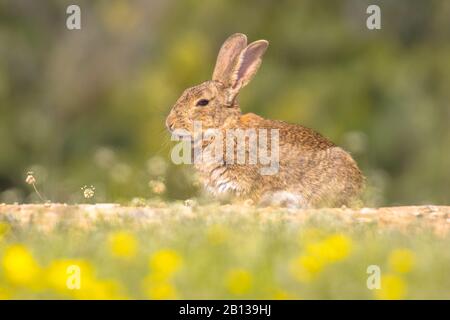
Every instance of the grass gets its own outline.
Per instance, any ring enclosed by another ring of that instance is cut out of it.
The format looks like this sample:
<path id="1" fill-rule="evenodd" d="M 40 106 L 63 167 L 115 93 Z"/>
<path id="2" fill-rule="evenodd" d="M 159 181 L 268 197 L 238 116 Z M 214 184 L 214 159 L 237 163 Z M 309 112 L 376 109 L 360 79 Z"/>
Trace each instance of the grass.
<path id="1" fill-rule="evenodd" d="M 300 211 L 290 211 L 278 208 L 258 208 L 245 204 L 234 205 L 165 203 L 157 201 L 146 206 L 128 207 L 113 205 L 90 205 L 70 206 L 54 204 L 38 205 L 0 205 L 0 298 L 11 299 L 48 298 L 67 299 L 247 299 L 415 299 L 450 299 L 450 294 L 450 232 L 450 207 L 406 207 L 353 210 L 347 208 Z M 377 287 L 376 268 L 381 272 L 380 289 L 369 289 L 367 284 Z"/>

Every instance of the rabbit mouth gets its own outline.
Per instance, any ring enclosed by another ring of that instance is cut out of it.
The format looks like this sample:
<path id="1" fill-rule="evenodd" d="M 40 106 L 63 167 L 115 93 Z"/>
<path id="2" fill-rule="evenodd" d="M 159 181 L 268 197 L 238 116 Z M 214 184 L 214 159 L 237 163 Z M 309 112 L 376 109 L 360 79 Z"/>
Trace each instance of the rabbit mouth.
<path id="1" fill-rule="evenodd" d="M 168 130 L 172 136 L 173 137 L 179 139 L 192 139 L 192 134 L 186 130 L 182 129 L 169 129 L 168 127 Z"/>
<path id="2" fill-rule="evenodd" d="M 172 136 L 173 137 L 179 139 L 183 139 L 187 138 L 192 137 L 192 134 L 188 131 L 185 129 L 176 128 L 173 123 L 168 123 L 166 120 L 166 128 Z"/>

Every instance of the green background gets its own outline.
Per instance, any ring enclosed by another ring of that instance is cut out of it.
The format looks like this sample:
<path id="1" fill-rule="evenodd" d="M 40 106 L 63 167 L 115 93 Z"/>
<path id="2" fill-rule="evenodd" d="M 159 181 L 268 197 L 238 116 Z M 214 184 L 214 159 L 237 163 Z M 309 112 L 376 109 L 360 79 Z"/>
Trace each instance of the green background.
<path id="1" fill-rule="evenodd" d="M 198 1 L 119 1 L 4 1 L 0 1 L 0 202 L 35 202 L 40 200 L 25 181 L 27 171 L 34 171 L 38 188 L 52 201 L 71 202 L 128 202 L 137 197 L 148 199 L 156 196 L 151 188 L 155 181 L 163 182 L 167 190 L 157 196 L 166 199 L 184 199 L 199 194 L 189 167 L 171 165 L 169 153 L 172 143 L 164 127 L 164 120 L 172 105 L 184 89 L 210 78 L 218 49 L 227 36 L 236 32 L 247 33 L 249 40 L 268 39 L 270 44 L 259 73 L 239 97 L 243 112 L 254 112 L 266 117 L 297 123 L 313 128 L 351 152 L 368 178 L 367 205 L 448 204 L 450 192 L 450 17 L 450 2 L 445 0 L 425 1 L 365 1 L 357 0 L 335 1 Z M 369 4 L 379 4 L 382 11 L 382 29 L 373 31 L 366 29 L 366 9 Z M 81 6 L 82 30 L 66 30 L 66 6 L 75 3 Z M 95 196 L 90 200 L 84 199 L 80 187 L 95 185 Z"/>

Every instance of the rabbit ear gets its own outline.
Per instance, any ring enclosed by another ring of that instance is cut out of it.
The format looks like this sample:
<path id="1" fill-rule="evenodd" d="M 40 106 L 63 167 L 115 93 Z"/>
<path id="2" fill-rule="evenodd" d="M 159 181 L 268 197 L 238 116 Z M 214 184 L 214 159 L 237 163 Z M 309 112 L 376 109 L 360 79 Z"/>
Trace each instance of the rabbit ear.
<path id="1" fill-rule="evenodd" d="M 247 44 L 247 37 L 243 34 L 237 33 L 230 36 L 223 44 L 220 50 L 217 58 L 216 65 L 214 70 L 212 79 L 216 81 L 220 81 L 224 84 L 229 84 L 229 82 L 231 75 L 234 70 L 234 66 L 239 55 L 245 48 Z"/>
<path id="2" fill-rule="evenodd" d="M 262 61 L 262 57 L 266 50 L 269 44 L 267 40 L 259 40 L 250 44 L 246 49 L 242 51 L 239 57 L 233 73 L 231 78 L 231 82 L 233 87 L 243 87 L 247 85 L 256 73 Z"/>
<path id="3" fill-rule="evenodd" d="M 228 90 L 227 104 L 232 104 L 236 96 L 241 88 L 247 85 L 256 73 L 257 72 L 262 61 L 262 57 L 268 47 L 269 42 L 265 40 L 259 40 L 254 42 L 249 45 L 242 51 L 237 60 L 232 74 L 229 82 L 231 85 Z"/>

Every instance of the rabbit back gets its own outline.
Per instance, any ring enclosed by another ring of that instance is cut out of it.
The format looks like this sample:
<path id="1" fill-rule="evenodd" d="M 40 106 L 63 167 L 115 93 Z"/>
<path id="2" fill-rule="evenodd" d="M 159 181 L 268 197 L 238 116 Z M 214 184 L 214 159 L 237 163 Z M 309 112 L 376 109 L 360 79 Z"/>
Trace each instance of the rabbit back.
<path id="1" fill-rule="evenodd" d="M 197 165 L 207 189 L 216 195 L 233 194 L 242 198 L 251 198 L 263 204 L 280 203 L 288 202 L 289 206 L 304 207 L 349 205 L 357 198 L 364 184 L 364 179 L 356 163 L 350 155 L 314 130 L 298 125 L 291 124 L 281 121 L 267 120 L 252 114 L 241 116 L 242 120 L 239 123 L 239 129 L 256 129 L 257 135 L 261 133 L 260 129 L 269 130 L 277 130 L 279 134 L 278 146 L 279 158 L 278 170 L 277 174 L 267 175 L 261 174 L 261 164 L 216 163 L 207 165 L 203 164 Z M 249 158 L 249 145 L 244 145 L 247 161 Z M 274 150 L 269 143 L 269 153 Z M 238 153 L 238 148 L 233 152 Z"/>

